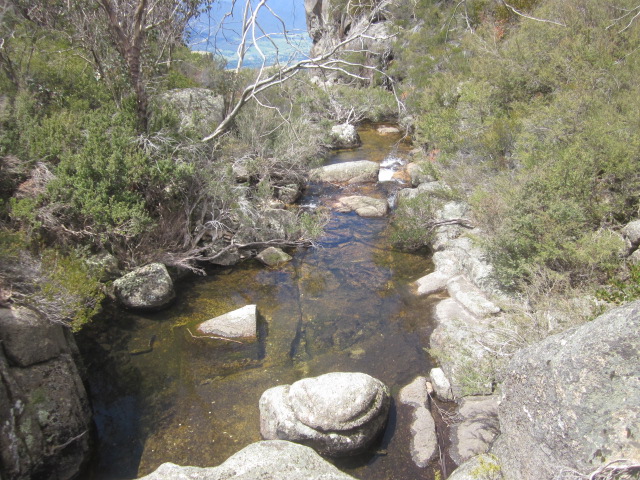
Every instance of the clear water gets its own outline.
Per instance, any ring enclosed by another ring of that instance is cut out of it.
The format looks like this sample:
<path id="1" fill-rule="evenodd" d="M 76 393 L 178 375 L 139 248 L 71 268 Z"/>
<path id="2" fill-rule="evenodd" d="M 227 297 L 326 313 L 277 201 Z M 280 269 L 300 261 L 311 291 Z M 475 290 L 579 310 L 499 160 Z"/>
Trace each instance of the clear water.
<path id="1" fill-rule="evenodd" d="M 179 299 L 171 309 L 159 313 L 141 315 L 118 311 L 107 327 L 88 333 L 84 344 L 99 436 L 99 452 L 91 476 L 96 479 L 126 479 L 150 473 L 163 462 L 214 467 L 245 446 L 260 439 L 258 401 L 262 393 L 270 387 L 333 371 L 361 371 L 385 381 L 394 395 L 417 376 L 427 374 L 430 364 L 426 349 L 432 327 L 430 300 L 412 295 L 409 284 L 433 268 L 427 255 L 399 252 L 390 248 L 386 236 L 387 219 L 363 219 L 354 214 L 334 213 L 318 248 L 297 250 L 292 262 L 279 268 L 266 268 L 252 261 L 233 268 L 212 271 L 208 276 L 184 281 L 179 286 Z M 433 478 L 432 468 L 418 470 L 410 460 L 408 410 L 394 405 L 386 436 L 372 452 L 354 459 L 338 461 L 337 465 L 355 477 L 372 480 Z M 259 341 L 250 345 L 191 337 L 197 323 L 248 304 L 257 304 L 263 319 Z M 362 132 L 364 147 L 335 154 L 331 163 L 360 159 L 382 162 L 391 154 L 395 158 L 405 156 L 407 147 L 394 145 L 398 138 L 381 136 L 371 130 Z M 331 206 L 340 195 L 362 192 L 382 198 L 393 194 L 397 181 L 379 185 L 342 187 L 311 184 L 301 203 Z M 137 355 L 129 353 L 144 350 L 155 335 L 153 352 Z"/>

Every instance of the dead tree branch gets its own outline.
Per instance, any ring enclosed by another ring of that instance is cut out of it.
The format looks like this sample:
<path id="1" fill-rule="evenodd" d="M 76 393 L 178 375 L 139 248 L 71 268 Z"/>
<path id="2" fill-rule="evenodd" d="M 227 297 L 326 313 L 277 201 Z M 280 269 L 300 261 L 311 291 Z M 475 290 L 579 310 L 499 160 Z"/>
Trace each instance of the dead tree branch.
<path id="1" fill-rule="evenodd" d="M 516 8 L 509 4 L 504 0 L 501 2 L 510 10 L 515 14 L 522 17 L 527 19 L 545 23 L 549 23 L 563 27 L 567 27 L 567 25 L 563 23 L 554 21 L 552 20 L 542 19 L 528 15 L 516 9 Z"/>

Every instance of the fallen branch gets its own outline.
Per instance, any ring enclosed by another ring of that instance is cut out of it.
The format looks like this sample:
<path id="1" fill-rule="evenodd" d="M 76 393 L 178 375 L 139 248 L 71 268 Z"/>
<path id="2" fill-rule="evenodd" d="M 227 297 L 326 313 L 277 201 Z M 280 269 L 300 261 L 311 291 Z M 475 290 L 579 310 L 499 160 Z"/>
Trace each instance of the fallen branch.
<path id="1" fill-rule="evenodd" d="M 84 431 L 78 435 L 70 439 L 64 443 L 63 444 L 51 447 L 51 451 L 52 453 L 62 449 L 79 439 L 87 433 L 88 433 L 88 430 Z"/>
<path id="2" fill-rule="evenodd" d="M 192 333 L 188 327 L 187 330 L 191 336 L 193 338 L 198 339 L 202 339 L 206 338 L 210 339 L 221 340 L 235 343 L 239 344 L 243 344 L 243 342 L 236 340 L 231 339 L 224 337 L 219 336 L 201 335 L 196 336 L 192 334 Z"/>
<path id="3" fill-rule="evenodd" d="M 523 13 L 518 10 L 503 0 L 502 3 L 510 10 L 514 13 L 524 18 L 540 22 L 553 24 L 559 26 L 566 27 L 567 25 L 556 21 L 537 18 Z"/>
<path id="4" fill-rule="evenodd" d="M 427 222 L 425 227 L 431 230 L 439 227 L 453 225 L 457 225 L 461 226 L 465 228 L 471 229 L 475 228 L 473 224 L 468 220 L 461 218 L 455 218 L 457 219 L 436 220 Z"/>

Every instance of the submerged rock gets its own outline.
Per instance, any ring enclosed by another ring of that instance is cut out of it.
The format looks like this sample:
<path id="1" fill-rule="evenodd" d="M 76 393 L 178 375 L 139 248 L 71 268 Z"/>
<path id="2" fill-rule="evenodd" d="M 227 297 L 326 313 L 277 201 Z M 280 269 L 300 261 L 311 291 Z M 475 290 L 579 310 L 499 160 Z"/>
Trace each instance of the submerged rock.
<path id="1" fill-rule="evenodd" d="M 388 208 L 388 203 L 386 199 L 380 199 L 364 196 L 350 196 L 346 197 L 342 197 L 338 200 L 338 204 L 336 210 L 340 212 L 348 212 L 355 211 L 360 217 L 383 217 L 387 214 Z"/>
<path id="2" fill-rule="evenodd" d="M 331 128 L 332 147 L 338 149 L 359 147 L 362 143 L 355 127 L 356 126 L 346 123 L 334 126 Z"/>
<path id="3" fill-rule="evenodd" d="M 138 268 L 114 281 L 114 288 L 116 296 L 120 303 L 127 308 L 138 310 L 159 310 L 169 305 L 175 298 L 175 293 L 172 280 L 165 266 L 160 263 L 153 263 L 148 265 Z"/>
<path id="4" fill-rule="evenodd" d="M 347 162 L 320 167 L 311 170 L 310 175 L 313 180 L 328 182 L 361 183 L 370 182 L 376 182 L 378 178 L 379 164 L 375 162 L 364 160 Z"/>
<path id="5" fill-rule="evenodd" d="M 257 327 L 258 313 L 256 305 L 248 305 L 239 309 L 219 316 L 199 324 L 197 328 L 198 332 L 204 335 L 212 335 L 230 338 L 234 338 L 257 339 Z"/>
<path id="6" fill-rule="evenodd" d="M 292 257 L 279 248 L 273 247 L 269 247 L 258 254 L 256 258 L 264 264 L 268 266 L 276 266 L 283 263 L 290 261 Z"/>
<path id="7" fill-rule="evenodd" d="M 437 447 L 437 440 L 435 423 L 430 411 L 427 407 L 429 401 L 428 394 L 427 382 L 425 377 L 417 377 L 413 382 L 399 391 L 399 402 L 412 407 L 412 421 L 410 429 L 411 437 L 411 456 L 414 463 L 421 468 L 425 468 L 436 453 Z"/>
<path id="8" fill-rule="evenodd" d="M 640 301 L 636 301 L 605 313 L 594 320 L 581 326 L 553 336 L 520 351 L 514 356 L 505 372 L 505 380 L 502 386 L 503 395 L 499 409 L 501 433 L 497 448 L 491 450 L 499 457 L 507 479 L 536 480 L 554 479 L 562 467 L 581 472 L 590 472 L 615 459 L 623 459 L 640 464 L 640 350 Z"/>
<path id="9" fill-rule="evenodd" d="M 266 439 L 281 439 L 309 445 L 321 453 L 330 456 L 346 456 L 362 452 L 379 436 L 386 424 L 390 403 L 388 388 L 381 381 L 362 373 L 330 373 L 317 377 L 303 379 L 291 385 L 278 386 L 265 391 L 260 400 L 260 419 L 262 436 Z"/>
<path id="10" fill-rule="evenodd" d="M 286 441 L 274 440 L 253 443 L 232 456 L 219 466 L 206 468 L 192 467 L 187 466 L 183 467 L 170 463 L 163 464 L 155 471 L 139 480 L 292 480 L 355 480 L 350 476 L 344 473 L 323 459 L 311 448 Z"/>
<path id="11" fill-rule="evenodd" d="M 389 126 L 383 125 L 384 126 L 379 126 L 376 130 L 379 134 L 384 135 L 400 134 L 401 132 L 399 128 L 393 126 Z"/>

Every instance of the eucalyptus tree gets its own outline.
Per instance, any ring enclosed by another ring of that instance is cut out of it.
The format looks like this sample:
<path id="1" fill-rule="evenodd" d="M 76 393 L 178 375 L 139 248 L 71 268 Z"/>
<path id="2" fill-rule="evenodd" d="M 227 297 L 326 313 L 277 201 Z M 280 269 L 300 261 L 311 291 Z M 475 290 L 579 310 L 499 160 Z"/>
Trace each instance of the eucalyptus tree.
<path id="1" fill-rule="evenodd" d="M 39 27 L 54 32 L 67 40 L 72 49 L 94 67 L 97 76 L 109 83 L 116 101 L 120 103 L 125 95 L 132 94 L 135 99 L 139 128 L 142 133 L 147 127 L 150 81 L 159 68 L 170 65 L 172 50 L 179 45 L 185 45 L 184 33 L 189 20 L 210 8 L 212 1 L 192 0 L 3 0 L 2 9 Z M 124 89 L 118 87 L 123 79 L 126 85 Z M 5 61 L 1 66 L 6 70 L 9 63 Z"/>

